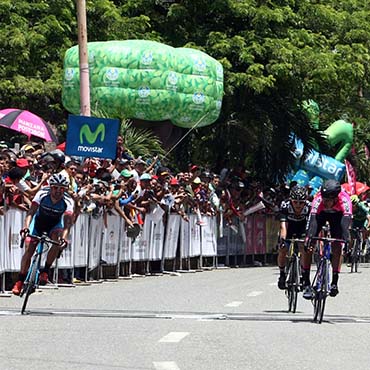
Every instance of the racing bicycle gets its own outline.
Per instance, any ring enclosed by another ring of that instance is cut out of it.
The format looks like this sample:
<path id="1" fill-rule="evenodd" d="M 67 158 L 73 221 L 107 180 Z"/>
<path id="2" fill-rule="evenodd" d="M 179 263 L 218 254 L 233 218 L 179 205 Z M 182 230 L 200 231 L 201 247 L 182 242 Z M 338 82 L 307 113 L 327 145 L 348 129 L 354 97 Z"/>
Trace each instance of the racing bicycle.
<path id="1" fill-rule="evenodd" d="M 322 323 L 326 303 L 326 299 L 330 292 L 331 276 L 331 264 L 330 260 L 331 256 L 331 246 L 333 242 L 344 243 L 346 242 L 344 240 L 332 238 L 330 236 L 330 227 L 328 225 L 323 227 L 322 232 L 322 236 L 318 237 L 312 237 L 311 240 L 318 242 L 316 251 L 320 256 L 316 273 L 312 283 L 314 295 L 312 300 L 314 308 L 313 322 Z"/>
<path id="2" fill-rule="evenodd" d="M 299 243 L 304 243 L 304 240 L 298 239 L 294 236 L 290 239 L 284 240 L 289 243 L 288 251 L 287 256 L 288 260 L 288 264 L 286 266 L 286 295 L 288 299 L 288 310 L 294 313 L 296 312 L 298 292 L 302 290 L 301 279 L 301 267 L 299 247 Z"/>
<path id="3" fill-rule="evenodd" d="M 60 243 L 49 238 L 47 234 L 43 233 L 41 236 L 31 235 L 29 234 L 25 235 L 34 239 L 38 240 L 38 243 L 25 279 L 20 295 L 20 297 L 24 296 L 23 305 L 22 304 L 21 314 L 24 314 L 28 301 L 29 297 L 36 289 L 38 287 L 40 274 L 40 269 L 42 254 L 47 252 L 50 248 L 51 244 L 52 245 L 60 246 Z M 20 247 L 23 248 L 25 238 L 22 237 Z"/>

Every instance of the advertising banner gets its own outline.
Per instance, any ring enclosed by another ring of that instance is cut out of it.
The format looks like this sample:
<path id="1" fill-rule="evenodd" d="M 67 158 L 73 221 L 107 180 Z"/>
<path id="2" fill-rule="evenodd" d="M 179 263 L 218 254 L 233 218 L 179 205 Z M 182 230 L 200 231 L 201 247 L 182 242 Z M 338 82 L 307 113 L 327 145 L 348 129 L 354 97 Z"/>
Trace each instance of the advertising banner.
<path id="1" fill-rule="evenodd" d="M 109 158 L 114 159 L 116 155 L 116 144 L 119 128 L 119 119 L 110 119 L 91 117 L 69 115 L 68 121 L 66 143 L 66 147 L 65 151 L 67 155 L 73 156 L 90 157 Z"/>

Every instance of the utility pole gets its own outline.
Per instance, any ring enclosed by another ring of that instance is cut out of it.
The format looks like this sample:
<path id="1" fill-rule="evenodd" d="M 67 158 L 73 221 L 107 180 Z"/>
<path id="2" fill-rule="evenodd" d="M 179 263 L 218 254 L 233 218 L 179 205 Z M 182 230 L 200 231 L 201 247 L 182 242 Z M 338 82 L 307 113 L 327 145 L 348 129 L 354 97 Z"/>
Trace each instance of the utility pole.
<path id="1" fill-rule="evenodd" d="M 88 54 L 87 41 L 87 32 L 86 9 L 86 0 L 77 0 L 77 10 L 78 32 L 79 58 L 80 82 L 80 115 L 87 116 L 91 116 L 90 105 L 90 97 L 89 74 Z"/>

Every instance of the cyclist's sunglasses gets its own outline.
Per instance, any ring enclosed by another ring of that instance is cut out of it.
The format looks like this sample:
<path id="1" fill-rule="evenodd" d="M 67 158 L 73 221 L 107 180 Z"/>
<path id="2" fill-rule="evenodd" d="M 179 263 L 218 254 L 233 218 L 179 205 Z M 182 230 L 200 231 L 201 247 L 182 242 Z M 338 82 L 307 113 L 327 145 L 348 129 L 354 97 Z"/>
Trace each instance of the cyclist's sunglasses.
<path id="1" fill-rule="evenodd" d="M 55 185 L 51 185 L 50 188 L 54 190 L 57 189 L 64 192 L 66 189 L 67 191 L 66 187 L 62 186 Z"/>
<path id="2" fill-rule="evenodd" d="M 307 201 L 303 200 L 293 200 L 291 201 L 295 204 L 303 204 Z"/>

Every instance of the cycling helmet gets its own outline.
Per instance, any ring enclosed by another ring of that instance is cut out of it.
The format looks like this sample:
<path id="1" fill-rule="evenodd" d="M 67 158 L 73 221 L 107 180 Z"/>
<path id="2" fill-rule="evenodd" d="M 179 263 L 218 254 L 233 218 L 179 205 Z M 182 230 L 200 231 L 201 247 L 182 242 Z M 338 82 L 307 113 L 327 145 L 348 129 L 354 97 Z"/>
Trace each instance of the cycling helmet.
<path id="1" fill-rule="evenodd" d="M 290 191 L 290 196 L 289 194 L 290 199 L 295 200 L 306 200 L 308 195 L 307 189 L 306 188 L 302 186 L 296 185 Z"/>
<path id="2" fill-rule="evenodd" d="M 350 197 L 353 204 L 358 204 L 360 201 L 359 197 L 357 196 L 359 195 L 351 195 Z"/>
<path id="3" fill-rule="evenodd" d="M 321 191 L 322 198 L 336 198 L 341 191 L 341 186 L 339 182 L 336 180 L 331 179 L 327 180 L 323 183 Z"/>
<path id="4" fill-rule="evenodd" d="M 64 175 L 60 173 L 55 173 L 57 174 L 54 174 L 50 177 L 49 182 L 50 186 L 59 186 L 67 188 L 69 187 L 69 181 Z"/>
<path id="5" fill-rule="evenodd" d="M 62 163 L 66 162 L 65 161 L 65 155 L 61 150 L 57 149 L 54 150 L 50 152 L 49 151 L 50 155 L 55 159 L 53 160 L 58 160 Z"/>

